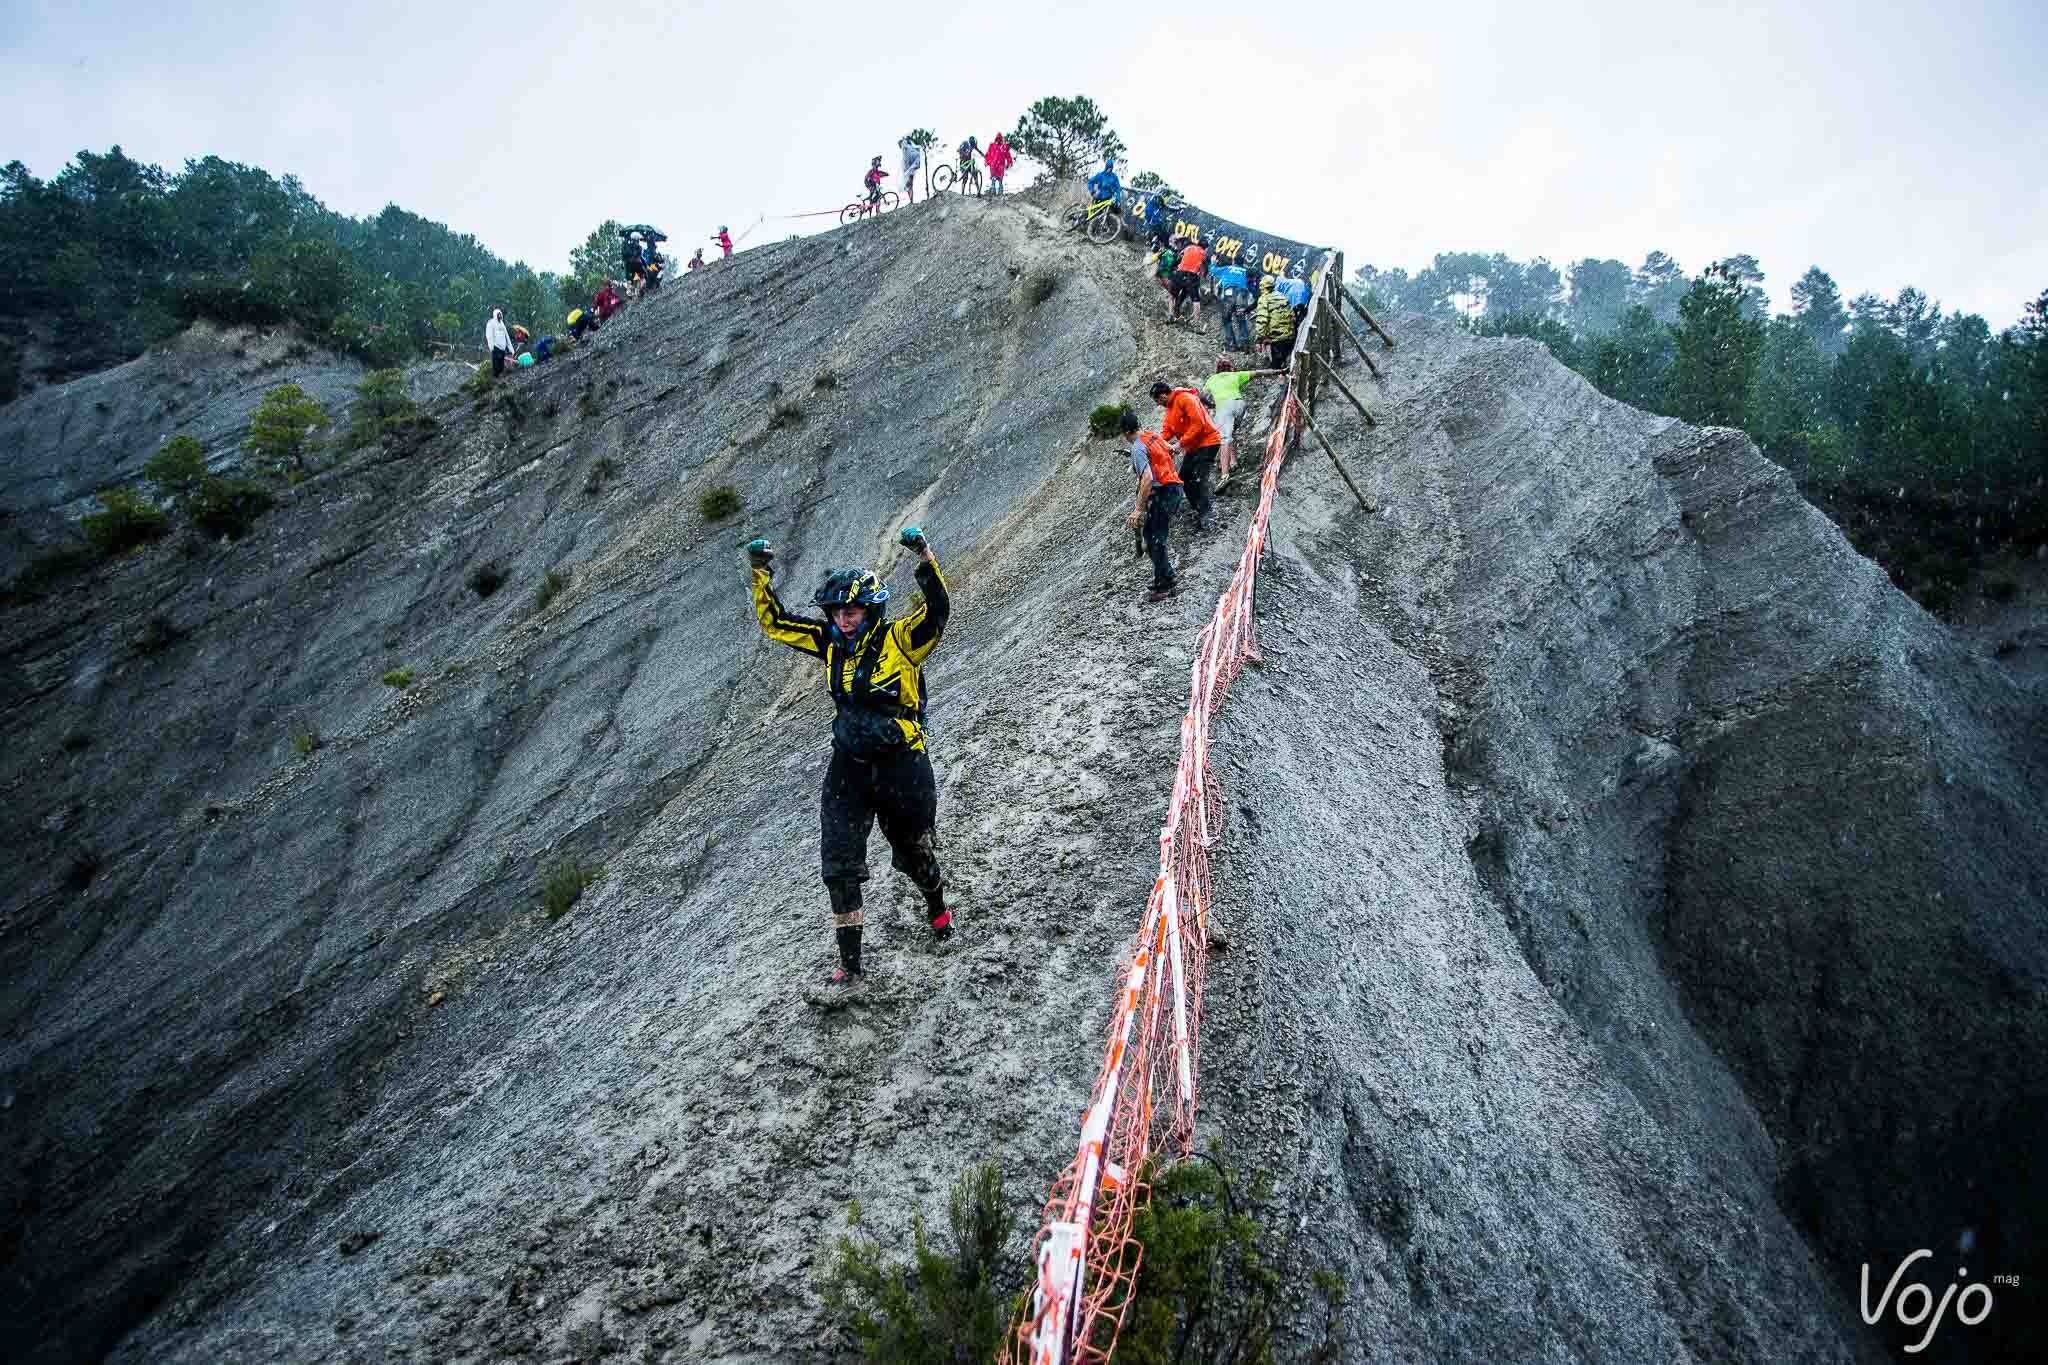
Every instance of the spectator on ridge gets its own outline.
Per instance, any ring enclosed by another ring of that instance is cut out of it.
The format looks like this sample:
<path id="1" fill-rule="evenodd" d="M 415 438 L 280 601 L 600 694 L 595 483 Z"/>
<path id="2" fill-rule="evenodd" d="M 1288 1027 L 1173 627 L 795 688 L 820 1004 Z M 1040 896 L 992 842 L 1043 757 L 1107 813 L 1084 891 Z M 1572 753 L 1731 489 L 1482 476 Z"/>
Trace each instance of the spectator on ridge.
<path id="1" fill-rule="evenodd" d="M 503 374 L 506 361 L 513 351 L 513 343 L 508 329 L 503 319 L 502 310 L 494 308 L 485 330 L 486 344 L 491 353 L 492 372 L 495 377 Z"/>
<path id="2" fill-rule="evenodd" d="M 1103 169 L 1090 177 L 1087 183 L 1092 202 L 1106 200 L 1121 201 L 1121 181 L 1115 172 L 1115 158 L 1106 158 Z"/>
<path id="3" fill-rule="evenodd" d="M 733 242 L 726 225 L 721 225 L 714 239 L 722 247 L 722 259 L 731 257 L 733 250 Z"/>
<path id="4" fill-rule="evenodd" d="M 1151 559 L 1153 573 L 1148 598 L 1159 602 L 1175 590 L 1177 581 L 1168 552 L 1168 532 L 1172 516 L 1182 500 L 1183 483 L 1175 471 L 1171 449 L 1158 434 L 1141 430 L 1136 416 L 1126 409 L 1119 420 L 1122 435 L 1132 439 L 1131 456 L 1137 479 L 1135 508 L 1126 519 L 1126 525 L 1135 530 L 1142 528 L 1144 545 Z"/>
<path id="5" fill-rule="evenodd" d="M 871 164 L 863 179 L 869 205 L 879 207 L 882 192 L 881 183 L 888 176 L 881 166 L 882 158 L 879 154 L 871 158 Z"/>
<path id="6" fill-rule="evenodd" d="M 970 135 L 957 148 L 958 164 L 957 168 L 962 182 L 973 171 L 975 159 L 979 158 L 985 163 L 987 158 L 979 149 L 977 137 Z"/>
<path id="7" fill-rule="evenodd" d="M 902 182 L 905 186 L 906 202 L 915 203 L 915 174 L 922 164 L 922 149 L 907 136 L 899 141 L 898 145 L 902 160 Z"/>
<path id="8" fill-rule="evenodd" d="M 988 167 L 992 191 L 997 194 L 1002 194 L 1007 170 L 1014 160 L 1014 154 L 1003 133 L 999 131 L 994 137 L 985 155 L 984 159 Z"/>
<path id="9" fill-rule="evenodd" d="M 1297 321 L 1287 298 L 1275 288 L 1274 280 L 1269 276 L 1260 280 L 1261 292 L 1256 310 L 1254 325 L 1254 339 L 1270 347 L 1270 368 L 1283 370 L 1287 367 L 1294 344 Z"/>
<path id="10" fill-rule="evenodd" d="M 1160 430 L 1161 435 L 1185 454 L 1180 472 L 1196 519 L 1197 532 L 1210 530 L 1212 506 L 1209 488 L 1209 479 L 1220 450 L 1221 436 L 1207 414 L 1196 390 L 1189 388 L 1174 389 L 1162 381 L 1154 384 L 1149 391 L 1155 403 L 1166 411 Z"/>
<path id="11" fill-rule="evenodd" d="M 703 249 L 698 247 L 687 264 L 687 270 L 693 271 L 703 267 L 707 264 L 703 258 Z"/>

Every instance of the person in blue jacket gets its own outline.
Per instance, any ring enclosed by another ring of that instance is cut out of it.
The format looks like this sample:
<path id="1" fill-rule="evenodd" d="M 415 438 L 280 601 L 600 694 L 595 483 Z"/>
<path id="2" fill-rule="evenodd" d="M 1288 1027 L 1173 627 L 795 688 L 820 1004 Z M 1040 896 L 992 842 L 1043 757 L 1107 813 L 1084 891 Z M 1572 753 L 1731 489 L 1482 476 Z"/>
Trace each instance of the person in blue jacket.
<path id="1" fill-rule="evenodd" d="M 1111 200 L 1121 202 L 1121 182 L 1116 173 L 1114 158 L 1107 158 L 1102 170 L 1091 176 L 1087 183 L 1092 201 Z"/>

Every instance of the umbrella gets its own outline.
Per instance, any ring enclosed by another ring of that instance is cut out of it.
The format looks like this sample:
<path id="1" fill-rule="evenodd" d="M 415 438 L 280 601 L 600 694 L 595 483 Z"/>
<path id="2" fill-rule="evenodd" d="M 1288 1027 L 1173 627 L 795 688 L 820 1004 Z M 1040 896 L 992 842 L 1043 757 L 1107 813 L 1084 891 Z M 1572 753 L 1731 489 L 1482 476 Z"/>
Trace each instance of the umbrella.
<path id="1" fill-rule="evenodd" d="M 659 243 L 667 240 L 667 235 L 652 226 L 644 224 L 638 224 L 621 228 L 620 233 L 621 238 L 629 238 L 633 233 L 638 233 L 655 242 Z"/>

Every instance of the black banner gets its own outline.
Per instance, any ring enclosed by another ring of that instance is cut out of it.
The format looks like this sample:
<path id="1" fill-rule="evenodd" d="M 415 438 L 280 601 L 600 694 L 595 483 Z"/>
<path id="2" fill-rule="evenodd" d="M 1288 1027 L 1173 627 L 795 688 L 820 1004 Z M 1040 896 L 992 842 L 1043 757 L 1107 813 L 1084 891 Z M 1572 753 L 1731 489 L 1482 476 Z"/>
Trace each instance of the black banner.
<path id="1" fill-rule="evenodd" d="M 1184 203 L 1169 215 L 1174 241 L 1191 240 L 1198 231 L 1211 241 L 1211 263 L 1255 268 L 1266 274 L 1307 279 L 1327 249 L 1257 231 Z M 1142 222 L 1143 195 L 1139 199 L 1139 217 Z"/>

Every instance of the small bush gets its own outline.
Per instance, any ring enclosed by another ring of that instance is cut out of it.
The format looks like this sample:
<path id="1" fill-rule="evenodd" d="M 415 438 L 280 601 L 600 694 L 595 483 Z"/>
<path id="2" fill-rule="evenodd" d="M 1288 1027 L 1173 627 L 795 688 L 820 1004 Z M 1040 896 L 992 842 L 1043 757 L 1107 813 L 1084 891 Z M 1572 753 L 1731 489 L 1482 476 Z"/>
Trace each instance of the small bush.
<path id="1" fill-rule="evenodd" d="M 566 569 L 549 569 L 545 574 L 543 583 L 536 593 L 533 610 L 537 613 L 543 611 L 567 588 L 571 581 L 571 571 Z"/>
<path id="2" fill-rule="evenodd" d="M 66 752 L 75 753 L 82 752 L 91 746 L 92 738 L 88 732 L 81 730 L 73 730 L 66 733 L 61 742 L 61 746 Z"/>
<path id="3" fill-rule="evenodd" d="M 73 849 L 68 857 L 63 883 L 65 890 L 74 895 L 83 893 L 101 870 L 103 860 L 97 850 L 82 845 Z"/>
<path id="4" fill-rule="evenodd" d="M 382 682 L 388 687 L 396 689 L 403 689 L 409 687 L 415 679 L 414 670 L 402 667 L 388 671 L 382 675 Z"/>
<path id="5" fill-rule="evenodd" d="M 779 402 L 775 406 L 768 424 L 770 430 L 782 429 L 800 424 L 804 418 L 801 408 L 793 402 Z"/>
<path id="6" fill-rule="evenodd" d="M 323 747 L 324 742 L 316 728 L 296 735 L 292 738 L 292 747 L 299 756 L 307 756 Z"/>
<path id="7" fill-rule="evenodd" d="M 550 921 L 558 919 L 576 903 L 585 889 L 601 875 L 602 867 L 592 865 L 582 865 L 572 859 L 566 859 L 544 873 L 539 890 L 544 913 Z"/>
<path id="8" fill-rule="evenodd" d="M 698 506 L 700 513 L 706 520 L 715 521 L 722 520 L 735 514 L 744 506 L 743 500 L 735 487 L 728 484 L 721 484 L 706 490 L 698 497 Z"/>
<path id="9" fill-rule="evenodd" d="M 813 388 L 820 390 L 834 390 L 838 386 L 839 378 L 832 369 L 826 368 L 818 373 L 813 382 Z"/>
<path id="10" fill-rule="evenodd" d="M 209 474 L 204 449 L 196 439 L 188 435 L 181 435 L 168 440 L 144 465 L 143 474 L 167 497 L 182 500 L 195 494 Z"/>
<path id="11" fill-rule="evenodd" d="M 486 599 L 493 595 L 503 583 L 505 575 L 503 569 L 499 563 L 494 560 L 478 565 L 467 577 L 467 585 L 479 598 Z"/>
<path id="12" fill-rule="evenodd" d="M 169 531 L 170 523 L 169 515 L 128 489 L 112 489 L 98 496 L 102 511 L 86 514 L 81 520 L 81 526 L 90 544 L 103 557 L 112 557 L 161 537 Z"/>
<path id="13" fill-rule="evenodd" d="M 0 404 L 11 402 L 20 392 L 20 369 L 18 347 L 10 340 L 0 337 Z"/>
<path id="14" fill-rule="evenodd" d="M 322 407 L 295 384 L 287 383 L 267 392 L 252 422 L 251 433 L 245 445 L 261 467 L 279 474 L 304 476 L 306 456 L 312 451 L 315 432 L 329 425 L 330 420 Z"/>
<path id="15" fill-rule="evenodd" d="M 415 406 L 406 392 L 402 370 L 393 368 L 371 371 L 355 389 L 357 400 L 352 413 L 350 427 L 343 440 L 344 449 L 353 450 L 376 444 L 385 432 L 412 415 Z"/>
<path id="16" fill-rule="evenodd" d="M 602 491 L 608 481 L 617 474 L 618 468 L 617 462 L 608 456 L 603 456 L 594 462 L 587 476 L 584 488 L 585 494 L 594 496 Z"/>
<path id="17" fill-rule="evenodd" d="M 849 1231 L 840 1235 L 820 1286 L 827 1312 L 855 1342 L 861 1361 L 897 1365 L 948 1365 L 957 1360 L 990 1361 L 1007 1327 L 1010 1293 L 1024 1287 L 1003 1278 L 1024 1264 L 1021 1255 L 1009 1254 L 1014 1217 L 1005 1205 L 999 1168 L 987 1163 L 964 1171 L 950 1189 L 945 1245 L 934 1246 L 920 1215 L 914 1220 L 912 1255 L 908 1262 L 885 1258 L 879 1244 L 862 1229 L 858 1202 L 848 1210 Z"/>
<path id="18" fill-rule="evenodd" d="M 1102 404 L 1091 410 L 1089 417 L 1089 435 L 1095 439 L 1115 438 L 1121 434 L 1120 425 L 1123 417 L 1132 411 L 1127 403 Z"/>
<path id="19" fill-rule="evenodd" d="M 1032 272 L 1023 282 L 1023 295 L 1027 306 L 1035 307 L 1050 298 L 1057 288 L 1058 277 L 1051 270 L 1040 269 Z"/>

